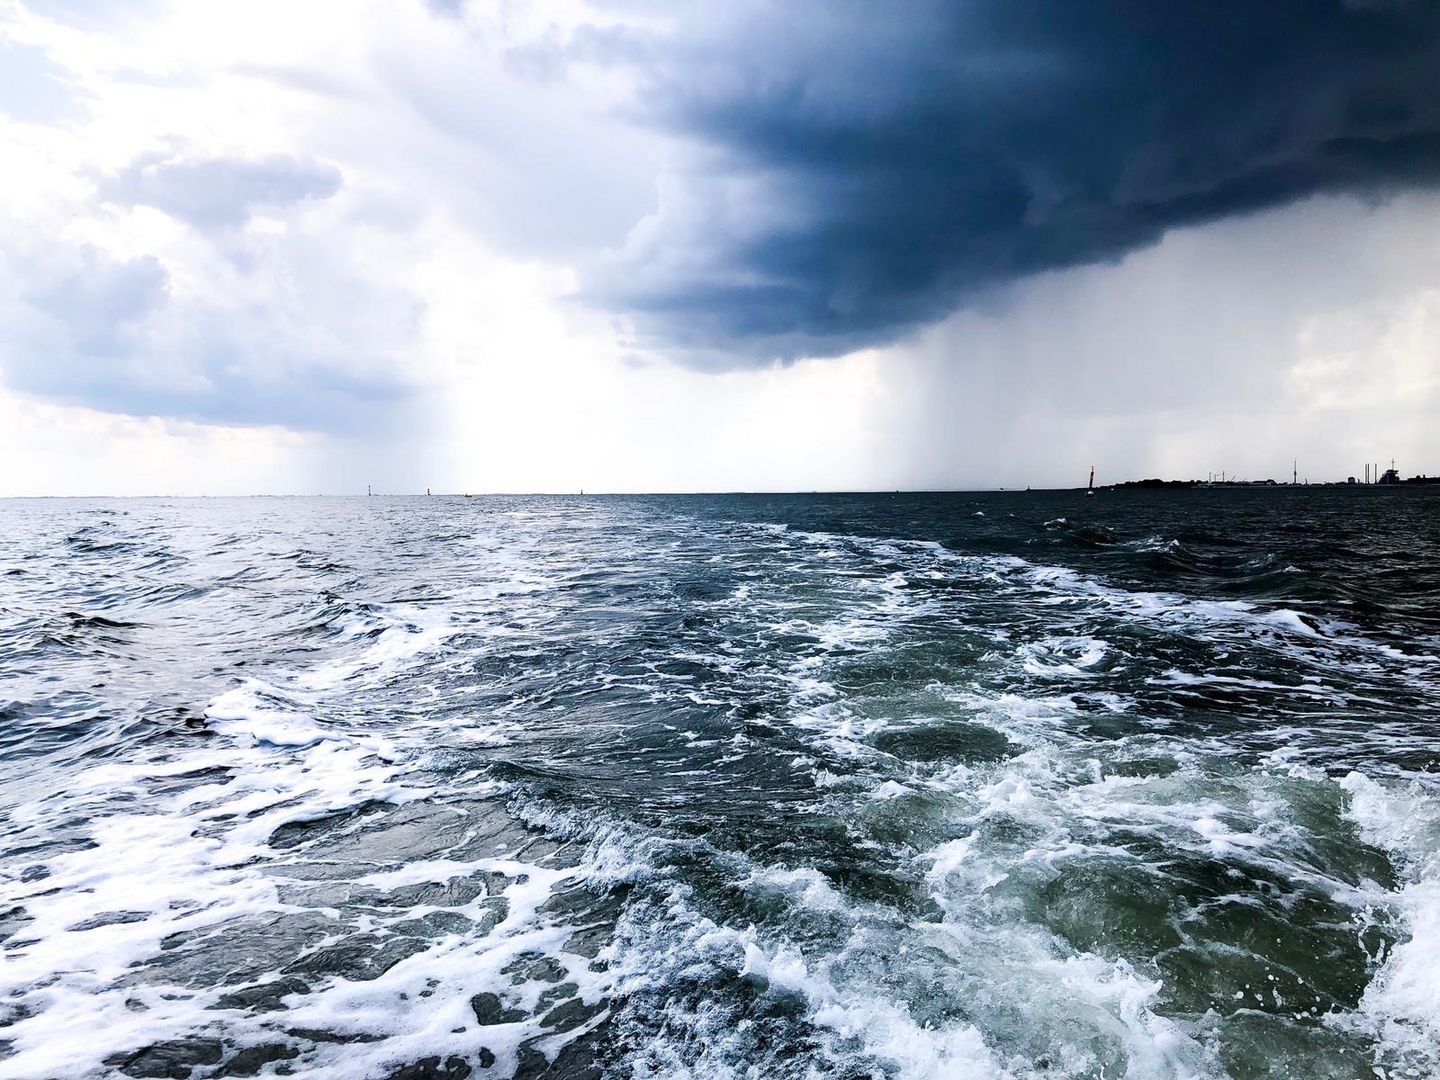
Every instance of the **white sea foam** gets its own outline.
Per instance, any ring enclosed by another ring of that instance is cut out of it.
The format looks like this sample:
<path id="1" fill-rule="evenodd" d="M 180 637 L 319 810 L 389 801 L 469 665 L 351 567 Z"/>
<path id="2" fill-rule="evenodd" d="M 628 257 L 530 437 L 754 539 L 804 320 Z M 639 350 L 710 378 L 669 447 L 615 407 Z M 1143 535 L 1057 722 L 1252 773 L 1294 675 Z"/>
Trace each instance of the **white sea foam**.
<path id="1" fill-rule="evenodd" d="M 526 862 L 517 857 L 433 858 L 351 875 L 346 887 L 390 892 L 406 886 L 502 874 L 503 917 L 482 934 L 439 934 L 376 977 L 311 979 L 311 994 L 289 995 L 283 1014 L 257 1014 L 217 1005 L 236 984 L 203 967 L 207 940 L 223 941 L 244 927 L 221 963 L 259 966 L 239 982 L 271 976 L 289 956 L 395 926 L 441 909 L 424 903 L 396 906 L 384 922 L 302 902 L 311 875 L 290 882 L 287 868 L 305 860 L 272 844 L 276 831 L 367 807 L 420 805 L 435 794 L 416 753 L 351 721 L 330 706 L 356 682 L 392 677 L 424 658 L 448 630 L 392 626 L 350 659 L 268 682 L 253 678 L 215 697 L 204 712 L 211 739 L 194 736 L 165 753 L 97 765 L 76 774 L 65 787 L 13 808 L 12 823 L 43 835 L 83 825 L 86 848 L 43 854 L 44 876 L 0 875 L 0 908 L 23 907 L 27 918 L 0 966 L 0 997 L 12 1005 L 0 1078 L 85 1077 L 105 1072 L 104 1058 L 177 1038 L 224 1037 L 230 1050 L 278 1041 L 303 1055 L 289 1064 L 300 1074 L 372 1077 L 421 1057 L 452 1053 L 474 1060 L 483 1045 L 501 1070 L 513 1069 L 523 1040 L 550 1051 L 602 1021 L 607 976 L 562 949 L 574 928 L 539 911 L 555 890 L 578 881 L 575 869 Z M 553 983 L 500 974 L 502 969 L 529 955 L 547 955 L 565 972 L 568 998 L 588 1007 L 584 1021 L 562 1036 L 542 1025 L 537 1004 Z M 512 1006 L 531 1013 L 524 1021 L 482 1028 L 469 1008 L 471 994 L 501 984 Z M 245 936 L 285 918 L 325 930 L 319 942 L 276 937 L 276 956 L 250 956 Z M 488 892 L 446 911 L 481 925 L 495 922 Z M 379 1042 L 341 1043 L 296 1039 L 285 1032 L 305 1028 L 382 1038 Z M 471 804 L 504 790 L 497 782 L 477 781 L 464 787 Z"/>
<path id="2" fill-rule="evenodd" d="M 794 945 L 766 943 L 755 928 L 735 929 L 718 925 L 692 911 L 676 896 L 662 931 L 650 923 L 634 927 L 629 934 L 646 937 L 646 947 L 618 954 L 621 991 L 635 994 L 677 978 L 681 970 L 705 967 L 716 981 L 745 983 L 761 996 L 798 1001 L 806 1020 L 814 1027 L 820 1062 L 882 1062 L 890 1074 L 910 1080 L 1008 1080 L 1012 1073 L 997 1059 L 973 1025 L 963 1022 L 918 1022 L 906 1005 L 863 983 L 854 985 L 838 974 L 848 960 L 844 954 L 812 960 Z M 663 1007 L 674 1025 L 702 1035 L 699 1051 L 682 1058 L 666 1039 L 652 1035 L 638 1047 L 637 1060 L 661 1065 L 641 1066 L 637 1075 L 718 1078 L 759 1074 L 764 1065 L 759 1055 L 774 1052 L 783 1061 L 784 1048 L 756 1046 L 749 1035 L 750 1021 L 735 1022 L 721 1012 L 686 999 L 672 998 Z M 646 1034 L 637 1030 L 630 1037 L 644 1041 Z"/>
<path id="3" fill-rule="evenodd" d="M 347 630 L 351 637 L 369 642 L 354 656 L 338 659 L 297 675 L 297 684 L 306 689 L 321 690 L 334 688 L 358 677 L 381 678 L 401 670 L 410 662 L 441 647 L 461 630 L 446 619 L 416 611 L 389 613 L 386 624 L 376 628 L 367 621 L 353 623 Z"/>
<path id="4" fill-rule="evenodd" d="M 846 903 L 824 874 L 811 868 L 788 869 L 772 866 L 758 871 L 738 881 L 739 886 L 758 893 L 772 893 L 782 895 L 794 902 L 815 910 L 828 911 L 844 910 Z"/>
<path id="5" fill-rule="evenodd" d="M 1425 663 L 1303 609 L 1121 590 L 1100 578 L 1007 557 L 961 555 L 936 545 L 759 528 L 766 550 L 740 546 L 717 554 L 677 529 L 628 530 L 620 543 L 652 545 L 660 566 L 750 575 L 719 598 L 686 604 L 716 628 L 693 647 L 601 641 L 564 595 L 553 607 L 514 610 L 496 599 L 559 582 L 589 587 L 593 566 L 530 575 L 513 548 L 486 536 L 482 558 L 514 561 L 438 604 L 373 604 L 327 623 L 319 665 L 299 672 L 275 665 L 215 698 L 205 712 L 213 738 L 187 734 L 75 774 L 65 789 L 22 800 L 13 824 L 31 835 L 81 835 L 98 846 L 44 855 L 46 879 L 0 874 L 0 896 L 34 916 L 15 930 L 0 984 L 33 1012 L 0 1031 L 14 1046 L 0 1077 L 95 1075 L 105 1055 L 184 1035 L 223 1035 L 229 1049 L 278 1040 L 298 1050 L 297 1074 L 375 1079 L 419 1057 L 496 1055 L 495 1075 L 514 1069 L 527 1042 L 548 1052 L 607 1021 L 634 1077 L 715 1078 L 774 1073 L 996 1078 L 1222 1077 L 1211 1036 L 1235 1018 L 1175 1016 L 1143 920 L 1085 884 L 1149 886 L 1175 873 L 1187 906 L 1169 926 L 1199 937 L 1210 905 L 1250 905 L 1328 898 L 1358 927 L 1397 934 L 1356 1014 L 1338 1010 L 1325 1023 L 1375 1034 L 1390 1077 L 1434 1075 L 1439 955 L 1431 788 L 1376 774 L 1333 784 L 1300 744 L 1307 730 L 1285 710 L 1325 703 L 1331 668 L 1366 663 L 1377 684 Z M 806 817 L 733 843 L 727 826 L 678 810 L 648 832 L 587 790 L 583 810 L 520 794 L 514 809 L 555 841 L 479 842 L 503 815 L 477 747 L 514 739 L 520 766 L 527 721 L 567 735 L 560 719 L 572 705 L 608 736 L 651 706 L 666 749 L 639 744 L 637 754 L 684 753 L 644 775 L 729 780 L 728 764 L 763 754 L 799 792 L 815 777 Z M 199 969 L 209 934 L 239 943 L 247 920 L 310 919 L 313 937 L 263 961 L 263 977 L 366 935 L 390 946 L 404 923 L 439 916 L 425 939 L 381 972 L 319 973 L 275 1015 L 215 1007 L 226 981 Z M 1287 718 L 1235 733 L 1232 713 L 1217 706 L 1213 733 L 1151 708 L 1208 684 L 1251 691 Z M 1403 871 L 1398 889 L 1350 878 L 1322 828 L 1339 810 Z M 500 690 L 518 658 L 531 684 L 586 689 L 537 711 Z M 1219 928 L 1213 966 L 1266 964 L 1268 943 L 1225 939 Z M 541 1021 L 560 985 L 584 1018 L 562 1035 Z M 1243 659 L 1259 649 L 1299 680 L 1248 678 Z M 491 991 L 511 1013 L 482 1028 L 469 1001 Z M 603 941 L 620 907 L 618 936 L 579 955 L 569 939 L 582 927 Z M 1005 743 L 946 741 L 957 724 L 1004 734 Z M 340 1044 L 285 1033 L 290 1027 L 381 1040 Z M 806 853 L 811 823 L 835 829 L 836 845 Z M 1241 744 L 1255 730 L 1290 743 L 1267 754 Z M 774 1048 L 754 1034 L 768 1025 L 796 1039 Z M 551 653 L 531 633 L 541 624 L 564 645 Z M 472 764 L 432 770 L 442 753 Z M 587 915 L 587 896 L 613 906 Z"/>
<path id="6" fill-rule="evenodd" d="M 1360 1008 L 1407 1067 L 1433 1069 L 1440 1075 L 1440 799 L 1414 782 L 1383 785 L 1356 771 L 1338 781 L 1350 798 L 1345 812 L 1367 842 L 1389 852 L 1398 865 L 1403 879 L 1399 891 L 1385 898 L 1403 925 L 1403 939 L 1396 944 L 1365 992 Z"/>
<path id="7" fill-rule="evenodd" d="M 1106 642 L 1093 636 L 1077 635 L 1049 636 L 1041 641 L 1023 644 L 1016 649 L 1016 654 L 1021 660 L 1023 669 L 1032 675 L 1049 676 L 1089 677 L 1096 674 L 1091 670 L 1105 658 L 1110 649 Z"/>
<path id="8" fill-rule="evenodd" d="M 208 705 L 205 713 L 213 728 L 254 746 L 281 749 L 304 750 L 324 743 L 364 750 L 386 760 L 393 760 L 397 753 L 387 741 L 372 737 L 360 736 L 318 723 L 302 711 L 285 705 L 279 692 L 255 679 L 222 694 Z"/>

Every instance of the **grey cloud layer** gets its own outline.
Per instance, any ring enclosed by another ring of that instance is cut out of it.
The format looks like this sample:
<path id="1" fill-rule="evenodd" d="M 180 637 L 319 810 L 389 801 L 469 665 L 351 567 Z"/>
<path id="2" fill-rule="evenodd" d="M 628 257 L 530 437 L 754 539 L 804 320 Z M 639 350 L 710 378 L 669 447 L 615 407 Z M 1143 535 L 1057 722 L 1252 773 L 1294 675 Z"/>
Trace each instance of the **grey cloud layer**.
<path id="1" fill-rule="evenodd" d="M 342 433 L 379 430 L 393 423 L 414 391 L 385 364 L 385 340 L 414 317 L 404 306 L 368 294 L 363 308 L 344 321 L 328 312 L 276 312 L 269 303 L 224 298 L 222 302 L 173 297 L 170 273 L 151 255 L 121 261 L 86 247 L 77 252 L 55 252 L 49 269 L 26 268 L 45 279 L 19 291 L 4 319 L 10 331 L 4 379 L 8 387 L 54 401 L 132 416 L 161 416 L 204 423 L 280 425 L 290 429 Z M 330 325 L 346 325 L 354 336 L 338 340 Z"/>
<path id="2" fill-rule="evenodd" d="M 177 160 L 151 156 L 140 159 L 103 183 L 101 192 L 114 203 L 152 206 L 201 229 L 241 225 L 257 207 L 284 207 L 304 200 L 329 198 L 341 188 L 342 176 L 334 166 L 277 155 L 255 160 L 221 159 Z"/>
<path id="3" fill-rule="evenodd" d="M 1041 270 L 1115 258 L 1154 241 L 1168 229 L 1281 204 L 1321 191 L 1373 194 L 1440 181 L 1440 3 L 1289 0 L 1155 3 L 1148 0 L 980 0 L 875 4 L 802 2 L 742 6 L 726 16 L 680 20 L 678 38 L 595 37 L 585 47 L 642 73 L 642 118 L 696 140 L 705 150 L 675 196 L 587 281 L 592 301 L 633 314 L 641 338 L 700 366 L 738 365 L 880 345 L 946 314 L 978 290 Z"/>

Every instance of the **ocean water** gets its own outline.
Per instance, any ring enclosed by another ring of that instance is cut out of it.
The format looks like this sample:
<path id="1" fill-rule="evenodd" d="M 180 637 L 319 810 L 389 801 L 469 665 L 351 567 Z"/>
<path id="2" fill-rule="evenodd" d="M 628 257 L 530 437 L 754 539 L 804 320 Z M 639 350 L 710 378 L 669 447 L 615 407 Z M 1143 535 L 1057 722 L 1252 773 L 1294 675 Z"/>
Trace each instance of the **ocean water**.
<path id="1" fill-rule="evenodd" d="M 727 1078 L 1434 1078 L 1440 1066 L 1440 491 L 1311 490 L 1075 494 L 8 501 L 0 514 L 0 1078 L 280 1075 L 408 1080 L 504 1077 Z"/>

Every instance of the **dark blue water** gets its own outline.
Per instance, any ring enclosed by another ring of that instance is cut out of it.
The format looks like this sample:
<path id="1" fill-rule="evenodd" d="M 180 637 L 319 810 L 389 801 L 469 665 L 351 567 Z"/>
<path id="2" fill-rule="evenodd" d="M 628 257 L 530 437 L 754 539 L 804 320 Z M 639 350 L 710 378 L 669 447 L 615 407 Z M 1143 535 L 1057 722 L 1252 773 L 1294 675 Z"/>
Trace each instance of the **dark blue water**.
<path id="1" fill-rule="evenodd" d="M 1440 491 L 1310 490 L 1073 494 L 0 501 L 0 1077 L 172 1076 L 949 1078 L 1435 1077 L 1440 1064 Z"/>

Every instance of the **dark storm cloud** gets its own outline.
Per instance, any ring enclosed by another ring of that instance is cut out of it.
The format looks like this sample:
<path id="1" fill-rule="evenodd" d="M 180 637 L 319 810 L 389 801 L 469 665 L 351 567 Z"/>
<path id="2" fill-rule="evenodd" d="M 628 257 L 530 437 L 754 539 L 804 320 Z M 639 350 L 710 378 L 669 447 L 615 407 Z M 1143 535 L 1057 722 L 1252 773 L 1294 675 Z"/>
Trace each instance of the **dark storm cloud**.
<path id="1" fill-rule="evenodd" d="M 342 178 L 339 170 L 329 165 L 280 155 L 254 160 L 225 159 L 179 160 L 150 156 L 138 160 L 101 184 L 104 195 L 113 202 L 154 207 L 202 229 L 242 225 L 257 207 L 290 205 L 304 200 L 329 198 L 340 189 Z"/>
<path id="2" fill-rule="evenodd" d="M 588 282 L 592 299 L 632 314 L 643 339 L 700 365 L 737 365 L 879 345 L 945 314 L 983 288 L 1041 270 L 1114 259 L 1154 241 L 1168 229 L 1279 205 L 1318 192 L 1351 192 L 1372 196 L 1440 180 L 1440 4 L 1425 2 L 1066 0 L 977 0 L 955 3 L 912 1 L 895 4 L 791 2 L 679 20 L 679 37 L 665 40 L 592 36 L 580 45 L 641 72 L 643 119 L 696 139 L 706 150 L 681 187 Z"/>

